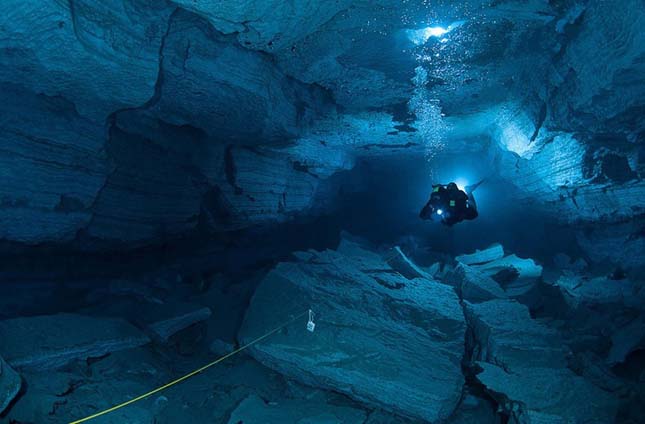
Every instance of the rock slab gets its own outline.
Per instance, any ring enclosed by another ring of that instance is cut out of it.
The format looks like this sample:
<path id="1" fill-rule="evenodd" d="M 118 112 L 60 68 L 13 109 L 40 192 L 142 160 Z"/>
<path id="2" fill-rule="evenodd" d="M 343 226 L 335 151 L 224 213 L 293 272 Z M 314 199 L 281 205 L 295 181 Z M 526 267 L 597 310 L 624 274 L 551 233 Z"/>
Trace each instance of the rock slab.
<path id="1" fill-rule="evenodd" d="M 405 255 L 399 246 L 395 246 L 392 251 L 387 261 L 389 265 L 402 275 L 409 279 L 419 278 L 432 279 L 431 275 L 420 268 L 411 260 Z"/>
<path id="2" fill-rule="evenodd" d="M 166 310 L 161 307 L 150 307 L 150 315 L 146 317 L 150 322 L 147 327 L 152 332 L 153 337 L 161 341 L 167 341 L 171 336 L 192 325 L 205 320 L 211 316 L 211 310 L 207 307 L 203 307 L 187 304 L 181 304 L 177 305 L 173 305 L 172 309 Z"/>
<path id="3" fill-rule="evenodd" d="M 460 263 L 455 269 L 451 271 L 444 277 L 443 281 L 448 284 L 454 286 L 463 299 L 475 303 L 495 299 L 504 298 L 508 297 L 504 291 L 496 281 L 472 267 Z"/>
<path id="4" fill-rule="evenodd" d="M 260 362 L 302 383 L 343 393 L 355 399 L 392 412 L 433 422 L 445 419 L 453 412 L 460 399 L 464 382 L 460 366 L 464 351 L 465 322 L 458 298 L 451 287 L 426 279 L 408 280 L 390 267 L 381 257 L 344 240 L 337 251 L 309 252 L 297 253 L 295 262 L 278 264 L 262 281 L 252 300 L 240 332 L 241 343 L 247 343 L 309 308 L 316 313 L 316 330 L 312 333 L 305 329 L 306 317 L 252 348 L 250 353 Z"/>
<path id="5" fill-rule="evenodd" d="M 608 364 L 613 365 L 624 362 L 627 358 L 629 354 L 639 349 L 645 348 L 645 316 L 640 316 L 618 329 L 611 337 L 612 346 L 608 355 L 607 362 Z"/>
<path id="6" fill-rule="evenodd" d="M 482 264 L 503 258 L 504 256 L 504 250 L 501 245 L 496 243 L 487 248 L 483 250 L 478 250 L 471 254 L 466 254 L 458 256 L 455 259 L 460 263 L 466 265 L 471 265 Z"/>
<path id="7" fill-rule="evenodd" d="M 499 282 L 510 297 L 521 297 L 528 294 L 536 285 L 541 278 L 543 269 L 540 265 L 536 264 L 532 259 L 526 259 L 520 258 L 515 255 L 511 255 L 488 262 L 484 264 L 474 265 L 473 267 L 484 274 L 489 276 Z"/>
<path id="8" fill-rule="evenodd" d="M 21 387 L 21 378 L 0 356 L 0 414 L 2 414 L 19 392 Z"/>
<path id="9" fill-rule="evenodd" d="M 73 360 L 100 356 L 113 352 L 143 345 L 150 341 L 148 337 L 126 321 L 119 319 L 90 317 L 76 314 L 56 314 L 5 320 L 0 322 L 0 353 L 12 367 L 21 370 L 42 370 L 58 368 Z"/>
<path id="10" fill-rule="evenodd" d="M 628 303 L 630 299 L 635 297 L 635 292 L 631 281 L 627 280 L 614 281 L 605 277 L 587 278 L 583 276 L 569 273 L 560 277 L 555 284 L 559 288 L 568 304 L 572 307 L 586 306 L 590 307 L 609 304 L 624 305 Z"/>

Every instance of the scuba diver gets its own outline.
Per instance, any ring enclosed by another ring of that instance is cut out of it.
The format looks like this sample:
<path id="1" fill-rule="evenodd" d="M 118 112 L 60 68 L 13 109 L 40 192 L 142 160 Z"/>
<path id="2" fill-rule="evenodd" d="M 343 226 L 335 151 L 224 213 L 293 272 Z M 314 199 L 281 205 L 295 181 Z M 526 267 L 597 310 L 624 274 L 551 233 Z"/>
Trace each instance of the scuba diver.
<path id="1" fill-rule="evenodd" d="M 477 187 L 486 180 L 483 180 L 474 185 L 465 187 L 465 191 L 459 189 L 457 185 L 453 182 L 446 185 L 439 184 L 434 186 L 430 198 L 420 213 L 420 218 L 426 220 L 440 220 L 443 225 L 451 226 L 464 220 L 472 220 L 478 217 L 477 207 L 473 192 Z"/>

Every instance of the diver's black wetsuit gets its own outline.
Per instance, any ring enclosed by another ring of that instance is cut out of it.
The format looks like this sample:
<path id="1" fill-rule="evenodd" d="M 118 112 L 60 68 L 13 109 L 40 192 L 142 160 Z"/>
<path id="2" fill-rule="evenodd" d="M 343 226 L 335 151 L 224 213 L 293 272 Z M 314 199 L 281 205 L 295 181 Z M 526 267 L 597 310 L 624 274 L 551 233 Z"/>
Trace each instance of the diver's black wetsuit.
<path id="1" fill-rule="evenodd" d="M 453 182 L 447 185 L 433 185 L 433 191 L 429 200 L 420 213 L 420 217 L 425 220 L 440 220 L 444 225 L 451 226 L 464 220 L 472 220 L 478 217 L 477 206 L 471 190 L 468 194 L 457 187 Z"/>

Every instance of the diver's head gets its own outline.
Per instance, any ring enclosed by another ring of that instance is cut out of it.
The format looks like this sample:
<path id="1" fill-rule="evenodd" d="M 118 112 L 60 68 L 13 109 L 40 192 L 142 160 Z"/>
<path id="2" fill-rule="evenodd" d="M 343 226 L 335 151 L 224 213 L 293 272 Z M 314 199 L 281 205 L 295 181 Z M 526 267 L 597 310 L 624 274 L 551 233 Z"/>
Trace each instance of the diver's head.
<path id="1" fill-rule="evenodd" d="M 458 190 L 458 186 L 453 182 L 450 182 L 447 186 L 448 189 L 451 190 Z"/>

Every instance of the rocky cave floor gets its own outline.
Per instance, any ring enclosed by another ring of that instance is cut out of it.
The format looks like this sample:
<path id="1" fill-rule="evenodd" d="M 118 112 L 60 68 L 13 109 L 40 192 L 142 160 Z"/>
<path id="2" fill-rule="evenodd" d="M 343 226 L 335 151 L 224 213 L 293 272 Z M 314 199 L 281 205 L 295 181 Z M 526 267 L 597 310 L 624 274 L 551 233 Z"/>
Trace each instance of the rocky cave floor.
<path id="1" fill-rule="evenodd" d="M 185 273 L 175 263 L 137 278 L 19 284 L 0 297 L 0 310 L 5 311 L 0 326 L 0 407 L 5 408 L 0 423 L 64 423 L 95 413 L 161 385 L 227 353 L 311 307 L 316 313 L 316 331 L 307 333 L 305 316 L 257 345 L 176 386 L 92 422 L 101 423 L 389 423 L 428 422 L 473 423 L 534 422 L 639 422 L 643 415 L 645 371 L 643 367 L 645 291 L 641 283 L 618 275 L 591 275 L 585 262 L 558 255 L 555 268 L 545 269 L 531 259 L 521 259 L 497 245 L 469 254 L 441 260 L 430 251 L 405 252 L 400 247 L 377 247 L 345 233 L 336 250 L 294 252 L 289 259 L 238 280 L 203 269 Z"/>

